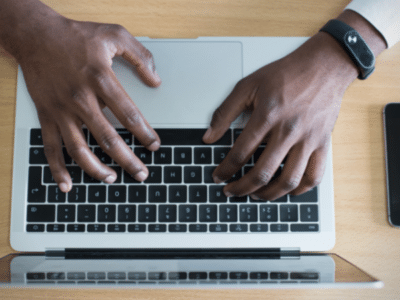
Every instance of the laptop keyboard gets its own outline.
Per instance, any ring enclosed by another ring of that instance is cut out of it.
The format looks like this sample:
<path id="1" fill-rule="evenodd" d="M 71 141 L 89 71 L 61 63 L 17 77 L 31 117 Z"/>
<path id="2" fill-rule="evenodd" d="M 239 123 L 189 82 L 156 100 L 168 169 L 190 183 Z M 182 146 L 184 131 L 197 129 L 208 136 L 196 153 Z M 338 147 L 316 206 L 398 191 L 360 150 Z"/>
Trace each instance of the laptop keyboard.
<path id="1" fill-rule="evenodd" d="M 91 177 L 72 161 L 65 148 L 63 149 L 65 161 L 73 183 L 72 190 L 66 194 L 61 192 L 52 177 L 44 152 L 40 129 L 31 129 L 29 164 L 29 177 L 27 195 L 27 232 L 89 232 L 141 233 L 145 232 L 168 233 L 178 233 L 193 232 L 208 233 L 229 232 L 233 233 L 300 232 L 319 232 L 319 201 L 317 195 L 317 187 L 300 196 L 286 195 L 274 201 L 254 201 L 249 196 L 241 197 L 226 197 L 223 192 L 223 185 L 214 183 L 212 176 L 213 171 L 224 158 L 241 132 L 241 129 L 231 129 L 214 145 L 206 145 L 201 141 L 206 129 L 156 129 L 163 143 L 159 150 L 153 153 L 144 148 L 126 129 L 118 129 L 118 133 L 148 168 L 149 176 L 144 183 L 139 183 L 114 162 L 99 146 L 91 134 L 84 128 L 84 132 L 90 148 L 97 157 L 116 171 L 118 175 L 117 180 L 112 184 L 105 184 Z M 230 181 L 237 180 L 250 170 L 263 151 L 264 145 L 261 145 L 247 163 Z M 280 174 L 281 166 L 274 177 Z"/>

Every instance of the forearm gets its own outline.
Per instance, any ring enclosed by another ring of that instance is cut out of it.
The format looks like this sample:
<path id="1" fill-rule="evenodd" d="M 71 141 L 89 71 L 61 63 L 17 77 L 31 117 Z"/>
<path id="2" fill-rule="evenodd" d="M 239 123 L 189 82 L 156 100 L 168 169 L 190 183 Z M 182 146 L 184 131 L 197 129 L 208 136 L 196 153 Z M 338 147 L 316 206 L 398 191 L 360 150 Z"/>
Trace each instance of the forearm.
<path id="1" fill-rule="evenodd" d="M 8 52 L 12 55 L 19 61 L 21 57 L 27 54 L 27 51 L 32 51 L 37 48 L 40 42 L 40 38 L 46 36 L 47 33 L 52 30 L 52 25 L 56 22 L 60 22 L 63 18 L 53 10 L 38 0 L 2 0 L 0 3 L 0 45 Z"/>

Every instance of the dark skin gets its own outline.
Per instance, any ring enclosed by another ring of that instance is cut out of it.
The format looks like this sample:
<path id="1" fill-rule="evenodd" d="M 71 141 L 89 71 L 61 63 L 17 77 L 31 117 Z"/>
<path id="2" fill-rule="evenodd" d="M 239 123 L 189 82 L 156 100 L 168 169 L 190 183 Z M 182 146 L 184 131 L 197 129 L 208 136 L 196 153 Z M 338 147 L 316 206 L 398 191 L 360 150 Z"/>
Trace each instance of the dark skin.
<path id="1" fill-rule="evenodd" d="M 90 150 L 85 141 L 81 126 L 86 125 L 104 151 L 137 180 L 142 181 L 148 177 L 148 170 L 123 141 L 101 111 L 107 105 L 123 125 L 151 151 L 156 151 L 160 145 L 160 140 L 114 76 L 111 66 L 113 56 L 122 56 L 135 67 L 145 84 L 155 88 L 161 84 L 150 52 L 146 49 L 122 27 L 118 25 L 74 21 L 61 16 L 37 0 L 16 1 L 9 0 L 0 2 L 0 44 L 15 57 L 23 70 L 28 89 L 35 103 L 41 125 L 45 152 L 53 176 L 62 191 L 67 192 L 72 188 L 72 181 L 63 161 L 61 138 L 70 155 L 84 171 L 93 177 L 110 184 L 117 178 L 114 170 L 103 164 Z M 297 195 L 305 192 L 318 184 L 322 178 L 331 133 L 339 112 L 341 100 L 346 89 L 356 78 L 358 74 L 356 67 L 336 41 L 326 33 L 317 33 L 299 48 L 287 56 L 262 68 L 240 81 L 232 92 L 215 112 L 210 127 L 203 139 L 206 143 L 214 143 L 224 134 L 234 119 L 244 110 L 253 111 L 249 122 L 224 161 L 218 166 L 213 175 L 216 182 L 224 182 L 233 176 L 245 163 L 263 141 L 267 141 L 267 146 L 255 166 L 239 180 L 226 186 L 224 190 L 227 196 L 249 194 L 255 199 L 274 200 L 287 193 Z M 345 11 L 338 18 L 358 30 L 372 49 L 376 56 L 386 48 L 385 39 L 364 19 L 352 11 Z M 272 176 L 287 155 L 287 161 L 279 178 L 271 182 Z"/>

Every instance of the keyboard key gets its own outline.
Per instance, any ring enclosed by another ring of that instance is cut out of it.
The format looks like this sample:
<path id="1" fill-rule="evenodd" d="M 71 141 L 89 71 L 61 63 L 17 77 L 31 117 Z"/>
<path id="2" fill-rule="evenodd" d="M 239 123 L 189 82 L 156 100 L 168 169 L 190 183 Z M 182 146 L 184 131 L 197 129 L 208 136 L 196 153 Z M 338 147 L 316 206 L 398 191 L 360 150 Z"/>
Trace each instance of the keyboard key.
<path id="1" fill-rule="evenodd" d="M 95 220 L 95 205 L 79 205 L 78 208 L 78 222 L 94 222 Z"/>
<path id="2" fill-rule="evenodd" d="M 145 203 L 147 198 L 146 186 L 140 185 L 142 186 L 129 186 L 129 196 L 128 201 L 131 203 Z"/>
<path id="3" fill-rule="evenodd" d="M 68 225 L 67 226 L 67 231 L 70 232 L 85 232 L 85 225 L 81 224 L 70 224 Z"/>
<path id="4" fill-rule="evenodd" d="M 144 182 L 148 184 L 149 183 L 161 183 L 162 181 L 162 172 L 161 167 L 148 167 L 149 174 L 147 178 Z"/>
<path id="5" fill-rule="evenodd" d="M 117 129 L 117 131 L 118 133 L 127 145 L 130 146 L 132 145 L 133 138 L 131 133 L 125 129 L 124 128 L 122 129 Z"/>
<path id="6" fill-rule="evenodd" d="M 271 224 L 270 226 L 271 232 L 288 232 L 288 224 Z"/>
<path id="7" fill-rule="evenodd" d="M 188 275 L 186 272 L 169 272 L 168 275 L 168 279 L 171 280 L 186 280 Z"/>
<path id="8" fill-rule="evenodd" d="M 158 210 L 159 208 L 159 222 L 176 222 L 177 216 L 177 214 L 176 205 L 159 205 Z"/>
<path id="9" fill-rule="evenodd" d="M 119 205 L 118 208 L 118 222 L 135 222 L 136 220 L 136 206 L 134 205 Z"/>
<path id="10" fill-rule="evenodd" d="M 90 232 L 105 232 L 105 225 L 103 224 L 88 224 L 87 227 L 87 231 Z"/>
<path id="11" fill-rule="evenodd" d="M 44 149 L 43 147 L 31 147 L 30 150 L 29 163 L 32 164 L 48 164 L 45 156 Z"/>
<path id="12" fill-rule="evenodd" d="M 182 205 L 180 206 L 179 207 L 179 222 L 196 222 L 197 220 L 197 206 L 195 205 Z"/>
<path id="13" fill-rule="evenodd" d="M 161 140 L 161 144 L 165 146 L 184 145 L 188 145 L 199 146 L 204 145 L 202 138 L 206 131 L 206 129 L 156 129 L 157 132 Z M 214 144 L 216 145 L 232 145 L 231 129 L 228 129 L 227 131 L 221 139 Z M 136 144 L 136 138 L 135 141 Z"/>
<path id="14" fill-rule="evenodd" d="M 216 166 L 205 166 L 204 169 L 204 182 L 207 183 L 215 183 L 212 176 L 213 173 L 216 168 Z"/>
<path id="15" fill-rule="evenodd" d="M 74 166 L 68 166 L 66 167 L 71 177 L 73 183 L 81 183 L 82 179 L 82 169 L 81 171 L 80 167 Z"/>
<path id="16" fill-rule="evenodd" d="M 153 185 L 149 186 L 149 203 L 166 203 L 167 201 L 167 187 L 164 185 L 159 185 L 161 186 L 156 185 L 152 186 Z"/>
<path id="17" fill-rule="evenodd" d="M 250 227 L 250 231 L 253 232 L 268 232 L 268 225 L 264 224 L 251 224 Z"/>
<path id="18" fill-rule="evenodd" d="M 65 225 L 63 224 L 48 224 L 47 227 L 47 232 L 64 232 L 65 230 Z"/>
<path id="19" fill-rule="evenodd" d="M 106 275 L 105 272 L 88 272 L 87 275 L 87 279 L 92 280 L 104 280 L 106 279 Z"/>
<path id="20" fill-rule="evenodd" d="M 209 188 L 209 202 L 212 203 L 225 203 L 227 202 L 227 198 L 223 192 L 223 185 L 210 185 Z"/>
<path id="21" fill-rule="evenodd" d="M 128 231 L 131 232 L 146 232 L 146 225 L 140 224 L 141 225 L 137 224 L 131 224 L 129 225 L 128 226 Z"/>
<path id="22" fill-rule="evenodd" d="M 200 205 L 199 208 L 199 221 L 202 222 L 216 222 L 217 220 L 217 205 Z"/>
<path id="23" fill-rule="evenodd" d="M 275 203 L 284 203 L 288 202 L 288 195 L 285 195 L 273 201 Z"/>
<path id="24" fill-rule="evenodd" d="M 44 232 L 45 227 L 44 226 L 43 224 L 28 224 L 26 228 L 26 231 L 29 232 Z"/>
<path id="25" fill-rule="evenodd" d="M 231 148 L 229 147 L 215 147 L 214 150 L 214 164 L 218 165 L 219 164 L 224 160 Z"/>
<path id="26" fill-rule="evenodd" d="M 42 171 L 42 167 L 29 167 L 29 173 L 28 194 L 28 202 L 37 203 L 43 202 L 44 203 L 46 199 L 46 187 L 41 184 Z"/>
<path id="27" fill-rule="evenodd" d="M 231 182 L 239 180 L 241 177 L 242 179 L 242 169 L 239 169 L 227 182 L 227 183 L 231 183 Z"/>
<path id="28" fill-rule="evenodd" d="M 316 205 L 300 205 L 300 220 L 303 222 L 317 222 L 318 220 L 318 206 Z"/>
<path id="29" fill-rule="evenodd" d="M 124 170 L 123 172 L 124 176 L 124 183 L 133 184 L 139 184 L 141 183 L 134 178 L 128 173 Z"/>
<path id="30" fill-rule="evenodd" d="M 192 232 L 207 232 L 207 225 L 205 224 L 190 224 L 189 227 L 189 231 Z"/>
<path id="31" fill-rule="evenodd" d="M 148 275 L 148 279 L 151 280 L 163 280 L 167 279 L 167 273 L 163 272 L 149 272 Z"/>
<path id="32" fill-rule="evenodd" d="M 246 272 L 230 272 L 229 274 L 229 278 L 233 280 L 243 280 L 248 279 L 248 273 Z"/>
<path id="33" fill-rule="evenodd" d="M 184 182 L 187 183 L 201 183 L 202 181 L 202 168 L 200 167 L 194 167 L 190 166 L 192 167 L 184 167 Z"/>
<path id="34" fill-rule="evenodd" d="M 223 280 L 228 278 L 228 273 L 226 272 L 210 272 L 209 275 L 209 279 L 214 280 Z"/>
<path id="35" fill-rule="evenodd" d="M 237 206 L 235 205 L 220 205 L 220 222 L 237 222 Z"/>
<path id="36" fill-rule="evenodd" d="M 227 232 L 227 225 L 225 224 L 210 224 L 209 227 L 210 232 Z"/>
<path id="37" fill-rule="evenodd" d="M 72 164 L 72 159 L 69 155 L 67 150 L 64 146 L 62 149 L 62 150 L 64 158 L 65 164 Z"/>
<path id="38" fill-rule="evenodd" d="M 112 185 L 108 186 L 108 202 L 111 203 L 125 203 L 126 201 L 126 186 L 118 185 Z"/>
<path id="39" fill-rule="evenodd" d="M 68 202 L 71 203 L 82 203 L 86 202 L 86 186 L 80 185 L 73 185 L 72 189 L 68 193 Z"/>
<path id="40" fill-rule="evenodd" d="M 28 205 L 27 210 L 27 221 L 30 222 L 54 222 L 55 220 L 55 205 Z"/>
<path id="41" fill-rule="evenodd" d="M 229 202 L 234 203 L 244 203 L 248 202 L 248 196 L 244 196 L 238 197 L 240 196 L 229 197 Z"/>
<path id="42" fill-rule="evenodd" d="M 298 212 L 297 205 L 281 205 L 280 208 L 280 221 L 283 222 L 297 222 L 298 220 Z"/>
<path id="43" fill-rule="evenodd" d="M 43 182 L 45 183 L 56 184 L 56 183 L 52 175 L 49 167 L 47 166 L 44 167 Z"/>
<path id="44" fill-rule="evenodd" d="M 41 133 L 41 129 L 31 129 L 30 140 L 30 145 L 43 145 L 42 135 Z"/>
<path id="45" fill-rule="evenodd" d="M 28 274 L 27 272 L 26 279 L 29 280 L 45 280 L 45 273 L 39 272 L 34 272 L 36 273 L 30 272 Z"/>
<path id="46" fill-rule="evenodd" d="M 257 148 L 257 149 L 253 155 L 253 159 L 255 165 L 256 164 L 263 151 L 264 151 L 265 147 L 261 147 Z"/>
<path id="47" fill-rule="evenodd" d="M 128 279 L 131 280 L 146 280 L 146 276 L 147 277 L 145 272 L 128 272 Z"/>
<path id="48" fill-rule="evenodd" d="M 264 205 L 260 205 L 260 221 L 265 222 L 277 222 L 278 220 L 277 205 L 273 204 L 268 204 Z"/>
<path id="49" fill-rule="evenodd" d="M 57 210 L 57 221 L 60 222 L 75 222 L 75 206 L 73 205 L 58 205 Z"/>
<path id="50" fill-rule="evenodd" d="M 270 275 L 270 279 L 277 280 L 285 280 L 289 278 L 289 276 L 287 272 L 271 272 Z"/>
<path id="51" fill-rule="evenodd" d="M 134 150 L 135 155 L 145 164 L 151 164 L 152 162 L 152 152 L 147 149 L 143 147 L 135 147 Z"/>
<path id="52" fill-rule="evenodd" d="M 107 231 L 110 232 L 125 232 L 126 230 L 126 225 L 124 224 L 109 224 L 107 227 Z"/>
<path id="53" fill-rule="evenodd" d="M 290 202 L 298 203 L 311 202 L 318 202 L 317 187 L 314 187 L 313 189 L 303 194 L 296 196 L 289 195 L 290 200 Z"/>
<path id="54" fill-rule="evenodd" d="M 138 216 L 139 222 L 156 222 L 156 205 L 139 205 L 139 212 Z"/>
<path id="55" fill-rule="evenodd" d="M 101 182 L 100 180 L 96 179 L 93 177 L 92 177 L 85 172 L 83 172 L 84 176 L 83 177 L 84 183 L 93 184 L 100 184 Z"/>
<path id="56" fill-rule="evenodd" d="M 98 222 L 115 222 L 116 218 L 116 209 L 115 205 L 99 205 L 98 208 Z"/>
<path id="57" fill-rule="evenodd" d="M 248 225 L 246 224 L 231 224 L 230 227 L 230 231 L 233 232 L 247 232 L 248 230 Z"/>
<path id="58" fill-rule="evenodd" d="M 64 272 L 50 272 L 45 275 L 47 275 L 47 279 L 52 280 L 64 280 L 66 277 Z"/>
<path id="59" fill-rule="evenodd" d="M 192 152 L 191 148 L 180 148 L 178 147 L 174 149 L 174 163 L 177 164 L 191 164 L 192 162 Z"/>
<path id="60" fill-rule="evenodd" d="M 172 203 L 183 203 L 187 202 L 187 190 L 186 186 L 182 185 L 183 186 L 169 186 L 168 189 L 169 202 Z"/>
<path id="61" fill-rule="evenodd" d="M 89 186 L 88 197 L 88 202 L 91 203 L 105 203 L 106 201 L 106 186 L 102 185 L 100 186 Z"/>
<path id="62" fill-rule="evenodd" d="M 200 186 L 189 186 L 189 202 L 194 203 L 206 203 L 207 201 L 207 186 L 202 185 Z"/>
<path id="63" fill-rule="evenodd" d="M 121 183 L 122 181 L 122 168 L 118 166 L 111 166 L 112 170 L 113 168 L 115 172 L 116 172 L 117 176 L 116 180 L 114 181 L 115 185 L 117 183 Z"/>
<path id="64" fill-rule="evenodd" d="M 104 152 L 102 148 L 98 147 L 95 147 L 93 152 L 103 164 L 111 164 L 112 160 L 110 156 L 106 153 Z"/>
<path id="65" fill-rule="evenodd" d="M 166 232 L 166 225 L 164 224 L 150 224 L 148 227 L 148 231 L 151 232 Z"/>
<path id="66" fill-rule="evenodd" d="M 174 167 L 170 166 L 172 167 L 164 167 L 164 183 L 181 183 L 182 181 L 182 168 L 180 167 Z"/>
<path id="67" fill-rule="evenodd" d="M 61 191 L 58 187 L 59 186 L 49 186 L 48 189 L 48 202 L 51 203 L 64 203 L 66 200 L 66 194 Z"/>
<path id="68" fill-rule="evenodd" d="M 257 205 L 240 205 L 240 221 L 243 222 L 257 222 L 258 220 L 257 216 L 258 212 Z"/>
<path id="69" fill-rule="evenodd" d="M 290 228 L 292 232 L 315 232 L 319 231 L 319 225 L 317 224 L 292 224 Z"/>
<path id="70" fill-rule="evenodd" d="M 185 224 L 170 224 L 168 227 L 169 232 L 186 232 L 187 230 L 187 225 Z"/>
<path id="71" fill-rule="evenodd" d="M 207 272 L 189 272 L 189 279 L 192 280 L 203 280 L 207 279 L 208 275 Z"/>
<path id="72" fill-rule="evenodd" d="M 173 163 L 172 162 L 172 148 L 161 147 L 160 149 L 155 152 L 154 153 L 154 164 L 162 164 L 164 165 Z"/>
<path id="73" fill-rule="evenodd" d="M 107 279 L 112 280 L 125 280 L 126 278 L 126 273 L 124 272 L 108 272 L 107 275 Z"/>
<path id="74" fill-rule="evenodd" d="M 290 279 L 297 280 L 318 280 L 319 278 L 319 273 L 313 272 L 292 272 L 290 275 Z"/>
<path id="75" fill-rule="evenodd" d="M 194 149 L 194 163 L 197 164 L 211 164 L 212 156 L 211 148 L 201 147 Z"/>
<path id="76" fill-rule="evenodd" d="M 269 279 L 268 278 L 268 272 L 251 272 L 250 275 L 250 279 L 255 280 Z"/>

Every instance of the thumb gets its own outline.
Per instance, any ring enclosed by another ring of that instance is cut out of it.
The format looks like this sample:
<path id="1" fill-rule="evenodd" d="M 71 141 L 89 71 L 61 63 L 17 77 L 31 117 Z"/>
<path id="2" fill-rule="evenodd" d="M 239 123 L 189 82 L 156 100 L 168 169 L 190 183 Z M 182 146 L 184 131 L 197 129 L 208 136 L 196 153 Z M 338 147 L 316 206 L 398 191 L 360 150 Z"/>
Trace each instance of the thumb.
<path id="1" fill-rule="evenodd" d="M 238 83 L 230 94 L 214 112 L 211 121 L 210 126 L 206 132 L 203 137 L 203 141 L 208 144 L 213 143 L 219 140 L 225 133 L 229 128 L 231 124 L 240 114 L 246 107 L 246 101 L 249 97 L 248 90 L 244 85 L 243 80 Z"/>

